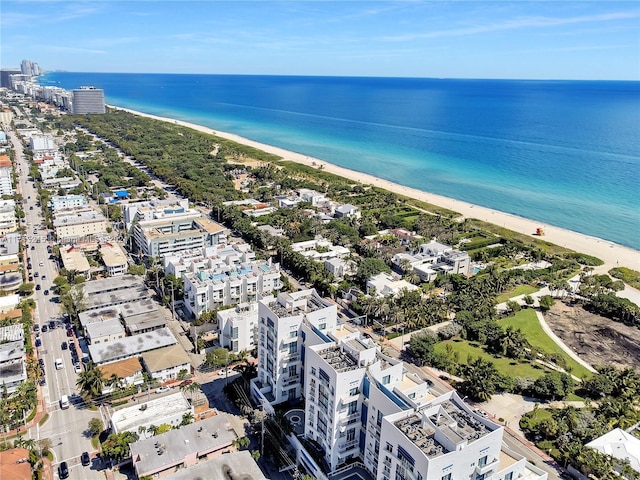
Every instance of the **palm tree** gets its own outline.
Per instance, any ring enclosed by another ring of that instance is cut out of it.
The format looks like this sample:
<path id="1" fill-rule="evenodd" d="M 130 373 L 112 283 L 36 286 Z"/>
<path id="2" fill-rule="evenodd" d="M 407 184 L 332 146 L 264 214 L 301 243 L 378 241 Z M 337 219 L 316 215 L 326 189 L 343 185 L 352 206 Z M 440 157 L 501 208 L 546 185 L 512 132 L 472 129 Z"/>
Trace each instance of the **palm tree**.
<path id="1" fill-rule="evenodd" d="M 101 395 L 105 382 L 102 371 L 93 362 L 89 362 L 85 370 L 78 375 L 76 384 L 83 394 L 83 395 L 90 399 L 93 399 Z"/>

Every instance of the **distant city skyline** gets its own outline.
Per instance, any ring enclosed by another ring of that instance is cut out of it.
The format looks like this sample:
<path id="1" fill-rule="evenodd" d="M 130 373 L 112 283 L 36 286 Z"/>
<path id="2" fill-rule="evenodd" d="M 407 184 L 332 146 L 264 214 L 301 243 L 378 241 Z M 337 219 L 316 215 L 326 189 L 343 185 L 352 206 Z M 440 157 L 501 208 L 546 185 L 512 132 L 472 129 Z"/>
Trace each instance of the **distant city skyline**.
<path id="1" fill-rule="evenodd" d="M 82 72 L 181 73 L 420 77 L 465 78 L 640 80 L 640 3 L 636 1 L 585 1 L 539 2 L 505 1 L 416 2 L 350 1 L 337 2 L 317 1 L 110 1 L 102 2 L 5 0 L 0 15 L 0 56 L 3 68 L 18 68 L 24 58 L 38 63 L 42 69 Z"/>

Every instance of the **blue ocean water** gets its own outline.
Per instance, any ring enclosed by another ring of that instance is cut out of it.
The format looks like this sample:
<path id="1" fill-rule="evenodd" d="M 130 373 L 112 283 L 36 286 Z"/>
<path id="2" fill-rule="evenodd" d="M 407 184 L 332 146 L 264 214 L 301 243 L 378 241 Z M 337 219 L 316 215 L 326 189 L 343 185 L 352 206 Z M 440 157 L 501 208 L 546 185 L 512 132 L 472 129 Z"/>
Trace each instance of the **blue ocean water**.
<path id="1" fill-rule="evenodd" d="M 378 78 L 151 74 L 122 74 L 54 72 L 41 78 L 41 83 L 70 89 L 89 84 L 103 89 L 109 104 L 195 123 L 308 155 L 405 185 L 591 235 L 640 249 L 640 83 L 617 81 L 535 81 Z"/>

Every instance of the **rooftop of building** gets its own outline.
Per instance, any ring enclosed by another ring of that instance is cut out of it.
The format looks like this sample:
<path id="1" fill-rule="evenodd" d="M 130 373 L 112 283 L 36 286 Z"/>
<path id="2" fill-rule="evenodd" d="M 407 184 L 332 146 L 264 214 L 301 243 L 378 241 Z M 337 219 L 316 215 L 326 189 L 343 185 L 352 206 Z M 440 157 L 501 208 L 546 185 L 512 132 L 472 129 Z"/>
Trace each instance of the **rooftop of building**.
<path id="1" fill-rule="evenodd" d="M 227 309 L 218 311 L 217 314 L 218 317 L 224 320 L 232 318 L 245 318 L 253 316 L 257 316 L 258 312 L 258 303 L 243 303 L 231 308 Z"/>
<path id="2" fill-rule="evenodd" d="M 358 368 L 358 362 L 348 354 L 343 351 L 339 346 L 335 345 L 324 349 L 317 352 L 319 356 L 325 360 L 331 367 L 339 373 L 357 368 Z"/>
<path id="3" fill-rule="evenodd" d="M 248 450 L 244 450 L 237 452 L 227 453 L 185 469 L 179 470 L 172 474 L 163 476 L 163 480 L 192 480 L 196 479 L 221 480 L 237 479 L 248 480 L 268 480 L 262 472 Z"/>
<path id="4" fill-rule="evenodd" d="M 125 324 L 131 333 L 139 331 L 160 328 L 167 325 L 167 319 L 163 313 L 157 309 L 154 310 L 148 311 L 134 315 L 127 315 L 124 319 Z M 121 305 L 123 307 L 130 304 Z"/>
<path id="5" fill-rule="evenodd" d="M 60 249 L 60 254 L 63 265 L 68 271 L 87 272 L 90 270 L 90 265 L 83 251 L 79 248 L 65 246 Z"/>
<path id="6" fill-rule="evenodd" d="M 121 378 L 125 378 L 141 371 L 142 367 L 138 358 L 137 357 L 133 357 L 103 365 L 98 367 L 103 374 L 104 378 L 108 379 L 114 374 Z"/>
<path id="7" fill-rule="evenodd" d="M 22 358 L 25 354 L 24 341 L 22 340 L 18 340 L 0 344 L 0 363 Z"/>
<path id="8" fill-rule="evenodd" d="M 332 305 L 318 295 L 314 289 L 308 289 L 295 292 L 285 292 L 278 294 L 277 298 L 270 301 L 267 304 L 272 311 L 280 318 L 290 317 L 324 309 Z"/>
<path id="9" fill-rule="evenodd" d="M 192 282 L 200 286 L 205 286 L 209 284 L 220 284 L 230 280 L 236 279 L 241 280 L 245 278 L 257 278 L 261 275 L 272 273 L 279 273 L 279 264 L 275 264 L 265 261 L 257 261 L 257 262 L 234 264 L 231 265 L 221 264 L 212 269 L 204 270 L 185 274 L 185 277 L 189 278 Z"/>
<path id="10" fill-rule="evenodd" d="M 101 254 L 103 263 L 108 267 L 114 267 L 124 265 L 128 263 L 127 257 L 125 252 L 119 244 L 115 243 L 110 243 L 106 242 L 100 245 L 100 254 Z"/>
<path id="11" fill-rule="evenodd" d="M 140 474 L 156 471 L 166 466 L 170 466 L 179 463 L 186 457 L 197 452 L 210 452 L 228 447 L 238 436 L 225 414 L 219 414 L 201 421 L 187 425 L 147 439 L 137 441 L 131 445 L 131 454 L 136 471 Z"/>
<path id="12" fill-rule="evenodd" d="M 118 307 L 107 307 L 109 308 L 99 309 L 82 312 L 79 315 L 80 324 L 83 326 L 86 326 L 91 323 L 101 322 L 106 320 L 113 319 L 117 319 L 119 315 Z"/>
<path id="13" fill-rule="evenodd" d="M 418 413 L 414 413 L 405 418 L 394 422 L 395 426 L 426 455 L 431 458 L 439 456 L 447 452 L 446 448 L 436 440 L 436 429 L 453 443 L 457 445 L 463 442 L 472 442 L 488 434 L 493 431 L 481 419 L 459 407 L 456 403 L 450 400 L 446 400 L 441 403 Z"/>
<path id="14" fill-rule="evenodd" d="M 133 286 L 129 289 L 122 289 L 111 292 L 106 292 L 85 297 L 84 303 L 86 309 L 92 309 L 117 305 L 119 306 L 128 303 L 137 301 L 140 299 L 149 297 L 149 292 L 145 286 Z M 120 278 L 118 277 L 110 277 L 113 278 Z"/>
<path id="15" fill-rule="evenodd" d="M 83 207 L 83 210 L 66 210 L 59 213 L 55 214 L 53 221 L 53 226 L 58 227 L 96 222 L 105 222 L 106 218 L 100 211 Z"/>
<path id="16" fill-rule="evenodd" d="M 117 432 L 132 431 L 137 433 L 140 426 L 160 425 L 168 418 L 177 415 L 181 415 L 185 413 L 192 413 L 192 407 L 186 397 L 181 391 L 173 394 L 154 399 L 144 403 L 114 411 L 111 417 L 111 422 L 115 427 Z"/>
<path id="17" fill-rule="evenodd" d="M 85 327 L 88 336 L 92 339 L 100 338 L 100 337 L 122 333 L 124 333 L 124 329 L 120 322 L 118 318 L 112 318 L 98 322 L 88 323 Z"/>
<path id="18" fill-rule="evenodd" d="M 158 310 L 158 305 L 153 299 L 149 298 L 142 298 L 138 301 L 128 303 L 118 306 L 120 313 L 125 320 L 129 317 L 133 317 L 142 314 L 154 312 Z"/>
<path id="19" fill-rule="evenodd" d="M 174 367 L 191 363 L 188 355 L 180 344 L 175 345 L 162 348 L 142 353 L 142 358 L 146 366 L 151 372 L 155 372 Z"/>
<path id="20" fill-rule="evenodd" d="M 82 284 L 85 296 L 90 296 L 106 292 L 111 292 L 117 290 L 124 290 L 144 286 L 143 278 L 132 275 L 124 275 L 122 276 L 105 278 L 103 279 L 86 282 Z"/>
<path id="21" fill-rule="evenodd" d="M 224 226 L 206 217 L 200 217 L 193 221 L 198 224 L 201 229 L 206 232 L 212 234 L 223 232 L 226 228 Z"/>
<path id="22" fill-rule="evenodd" d="M 7 342 L 22 341 L 24 338 L 24 328 L 22 323 L 16 323 L 18 324 L 8 325 L 0 328 L 0 342 Z"/>
<path id="23" fill-rule="evenodd" d="M 32 478 L 31 467 L 29 461 L 29 451 L 23 448 L 14 448 L 0 452 L 0 478 L 3 480 L 22 480 Z"/>
<path id="24" fill-rule="evenodd" d="M 100 364 L 118 360 L 126 358 L 130 356 L 138 355 L 143 352 L 176 344 L 177 341 L 169 329 L 166 327 L 144 333 L 122 338 L 117 340 L 94 344 L 89 345 L 89 351 L 92 359 L 95 363 Z"/>

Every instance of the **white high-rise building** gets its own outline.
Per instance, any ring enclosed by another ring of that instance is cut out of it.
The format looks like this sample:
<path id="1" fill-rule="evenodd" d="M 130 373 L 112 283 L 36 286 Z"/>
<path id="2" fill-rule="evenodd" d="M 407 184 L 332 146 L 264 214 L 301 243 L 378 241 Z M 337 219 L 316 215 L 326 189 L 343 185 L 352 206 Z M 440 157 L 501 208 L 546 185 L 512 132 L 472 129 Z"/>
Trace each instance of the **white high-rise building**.
<path id="1" fill-rule="evenodd" d="M 300 422 L 303 430 L 292 442 L 296 450 L 296 461 L 308 473 L 318 479 L 326 480 L 327 475 L 355 461 L 360 461 L 375 480 L 517 480 L 547 480 L 546 472 L 527 463 L 526 458 L 510 450 L 502 444 L 504 428 L 469 408 L 454 390 L 441 395 L 431 390 L 429 383 L 407 369 L 404 362 L 385 356 L 371 339 L 363 338 L 355 328 L 335 322 L 335 305 L 317 296 L 313 289 L 262 300 L 259 304 L 258 376 L 252 383 L 252 394 L 267 411 L 273 411 L 272 406 L 285 401 L 296 401 L 303 395 L 305 400 L 304 415 Z"/>
<path id="2" fill-rule="evenodd" d="M 252 387 L 253 393 L 260 402 L 274 405 L 287 401 L 294 401 L 300 399 L 302 394 L 303 348 L 307 334 L 301 327 L 306 324 L 308 331 L 318 336 L 326 338 L 326 334 L 335 330 L 337 322 L 337 305 L 326 300 L 319 296 L 313 288 L 291 293 L 281 293 L 275 298 L 271 297 L 260 300 L 258 308 L 259 318 L 258 375 Z"/>

